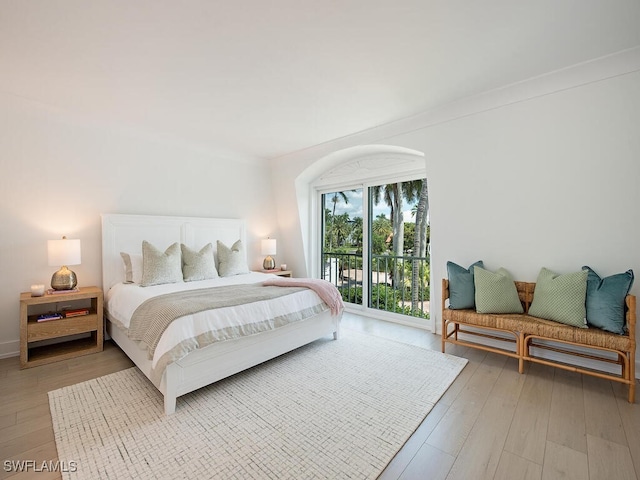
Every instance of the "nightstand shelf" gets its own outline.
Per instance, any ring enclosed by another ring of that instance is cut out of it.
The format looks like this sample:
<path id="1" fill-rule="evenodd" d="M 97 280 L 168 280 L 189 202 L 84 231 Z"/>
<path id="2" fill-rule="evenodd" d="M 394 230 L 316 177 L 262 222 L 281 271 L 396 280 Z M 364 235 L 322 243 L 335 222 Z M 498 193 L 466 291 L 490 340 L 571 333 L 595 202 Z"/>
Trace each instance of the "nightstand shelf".
<path id="1" fill-rule="evenodd" d="M 60 343 L 29 348 L 28 364 L 22 368 L 32 367 L 79 356 L 98 352 L 103 350 L 98 350 L 96 344 L 95 334 L 90 337 L 67 341 Z"/>
<path id="2" fill-rule="evenodd" d="M 20 327 L 21 331 L 20 346 L 20 362 L 21 368 L 27 368 L 88 354 L 99 352 L 103 350 L 103 297 L 102 290 L 97 287 L 84 287 L 73 293 L 44 295 L 40 297 L 32 297 L 30 292 L 20 293 Z M 90 301 L 89 314 L 85 315 L 42 322 L 37 321 L 38 315 L 29 311 L 37 308 L 55 311 L 58 304 L 62 303 L 66 304 L 79 301 Z M 54 339 L 61 339 L 60 343 L 42 344 L 40 342 Z M 69 338 L 65 342 L 64 338 L 88 333 L 89 337 L 77 338 Z"/>
<path id="3" fill-rule="evenodd" d="M 293 274 L 292 270 L 263 270 L 260 272 L 265 273 L 273 274 L 275 275 L 285 277 L 290 277 L 294 276 L 291 274 Z"/>

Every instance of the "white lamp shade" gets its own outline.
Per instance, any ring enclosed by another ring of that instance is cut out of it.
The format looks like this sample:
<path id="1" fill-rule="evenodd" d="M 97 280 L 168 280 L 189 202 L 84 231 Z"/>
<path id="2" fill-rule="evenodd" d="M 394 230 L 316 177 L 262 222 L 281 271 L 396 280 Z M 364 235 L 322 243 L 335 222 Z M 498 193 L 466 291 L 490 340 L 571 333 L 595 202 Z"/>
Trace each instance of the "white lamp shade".
<path id="1" fill-rule="evenodd" d="M 56 267 L 81 264 L 81 243 L 79 239 L 65 239 L 67 238 L 59 240 L 48 240 L 48 266 L 56 266 Z"/>
<path id="2" fill-rule="evenodd" d="M 269 239 L 263 239 L 262 242 L 261 251 L 262 249 L 262 255 L 274 255 L 277 253 L 276 244 L 276 239 L 272 239 L 268 238 Z"/>

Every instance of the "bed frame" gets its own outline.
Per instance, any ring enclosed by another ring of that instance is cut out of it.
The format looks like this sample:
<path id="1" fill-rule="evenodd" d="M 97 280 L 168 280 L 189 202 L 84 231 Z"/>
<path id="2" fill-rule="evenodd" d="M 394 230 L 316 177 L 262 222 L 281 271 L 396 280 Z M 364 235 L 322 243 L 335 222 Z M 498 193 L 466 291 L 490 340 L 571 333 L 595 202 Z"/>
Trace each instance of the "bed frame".
<path id="1" fill-rule="evenodd" d="M 164 396 L 164 410 L 167 415 L 174 413 L 178 397 L 329 335 L 338 338 L 340 316 L 332 316 L 328 310 L 302 321 L 293 323 L 279 329 L 244 338 L 215 343 L 204 348 L 192 352 L 182 359 L 168 366 L 158 388 Z M 110 287 L 124 280 L 124 271 L 120 252 L 141 253 L 142 240 L 147 240 L 163 250 L 174 242 L 179 242 L 198 250 L 211 241 L 215 251 L 217 239 L 230 246 L 239 238 L 247 248 L 244 220 L 207 218 L 110 214 L 102 214 L 102 253 L 103 285 L 105 300 Z M 107 333 L 147 377 L 151 378 L 151 362 L 135 342 L 129 339 L 125 332 L 111 323 L 106 308 Z"/>

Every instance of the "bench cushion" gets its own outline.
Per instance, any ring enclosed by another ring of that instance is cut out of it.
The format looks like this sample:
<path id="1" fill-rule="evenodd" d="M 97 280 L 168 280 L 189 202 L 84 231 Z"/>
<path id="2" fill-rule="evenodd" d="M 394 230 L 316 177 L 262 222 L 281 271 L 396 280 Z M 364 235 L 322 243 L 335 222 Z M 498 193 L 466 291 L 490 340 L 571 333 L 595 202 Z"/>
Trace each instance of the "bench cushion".
<path id="1" fill-rule="evenodd" d="M 627 335 L 620 335 L 594 328 L 577 328 L 553 321 L 539 318 L 524 314 L 482 314 L 470 309 L 464 310 L 452 310 L 448 309 L 443 312 L 444 320 L 480 327 L 487 327 L 530 335 L 535 335 L 552 340 L 557 340 L 585 345 L 624 351 L 630 351 L 633 342 Z"/>
<path id="2" fill-rule="evenodd" d="M 528 315 L 500 315 L 496 322 L 497 328 L 523 333 L 526 335 L 534 335 L 542 337 L 546 339 L 563 341 L 588 346 L 619 350 L 625 352 L 630 350 L 632 345 L 632 341 L 628 336 L 610 333 L 596 328 L 578 328 L 553 321 L 539 318 Z"/>
<path id="3" fill-rule="evenodd" d="M 443 313 L 443 318 L 450 321 L 483 327 L 498 328 L 497 323 L 499 315 L 494 314 L 484 314 L 478 313 L 474 310 L 470 309 L 461 310 L 447 309 Z"/>

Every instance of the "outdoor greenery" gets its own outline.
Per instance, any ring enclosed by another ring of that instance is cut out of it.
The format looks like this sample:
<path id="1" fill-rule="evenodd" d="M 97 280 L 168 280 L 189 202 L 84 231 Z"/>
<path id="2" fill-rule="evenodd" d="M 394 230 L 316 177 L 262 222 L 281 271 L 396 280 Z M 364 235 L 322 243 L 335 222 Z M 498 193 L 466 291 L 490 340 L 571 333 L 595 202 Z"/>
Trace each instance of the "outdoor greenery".
<path id="1" fill-rule="evenodd" d="M 384 310 L 428 319 L 428 312 L 423 311 L 422 302 L 429 300 L 429 283 L 430 269 L 427 247 L 429 241 L 428 210 L 428 193 L 426 179 L 372 187 L 370 199 L 375 206 L 383 202 L 389 207 L 390 219 L 383 212 L 372 219 L 370 235 L 371 253 L 371 268 L 374 280 L 371 290 L 371 307 Z M 362 217 L 352 217 L 347 213 L 336 213 L 338 203 L 349 204 L 348 190 L 325 195 L 323 259 L 326 269 L 335 269 L 334 277 L 345 301 L 355 303 L 362 303 L 362 280 L 357 281 L 357 272 L 362 270 L 363 222 Z M 404 222 L 402 212 L 405 202 L 415 204 L 412 212 L 415 222 Z"/>
<path id="2" fill-rule="evenodd" d="M 371 292 L 372 300 L 372 307 L 381 310 L 392 312 L 428 319 L 429 317 L 429 312 L 424 312 L 419 309 L 412 309 L 410 304 L 403 303 L 403 297 L 400 291 L 387 285 L 374 285 Z M 363 290 L 361 286 L 339 287 L 343 300 L 353 303 L 361 303 Z M 429 292 L 427 288 L 425 300 L 428 300 Z"/>

